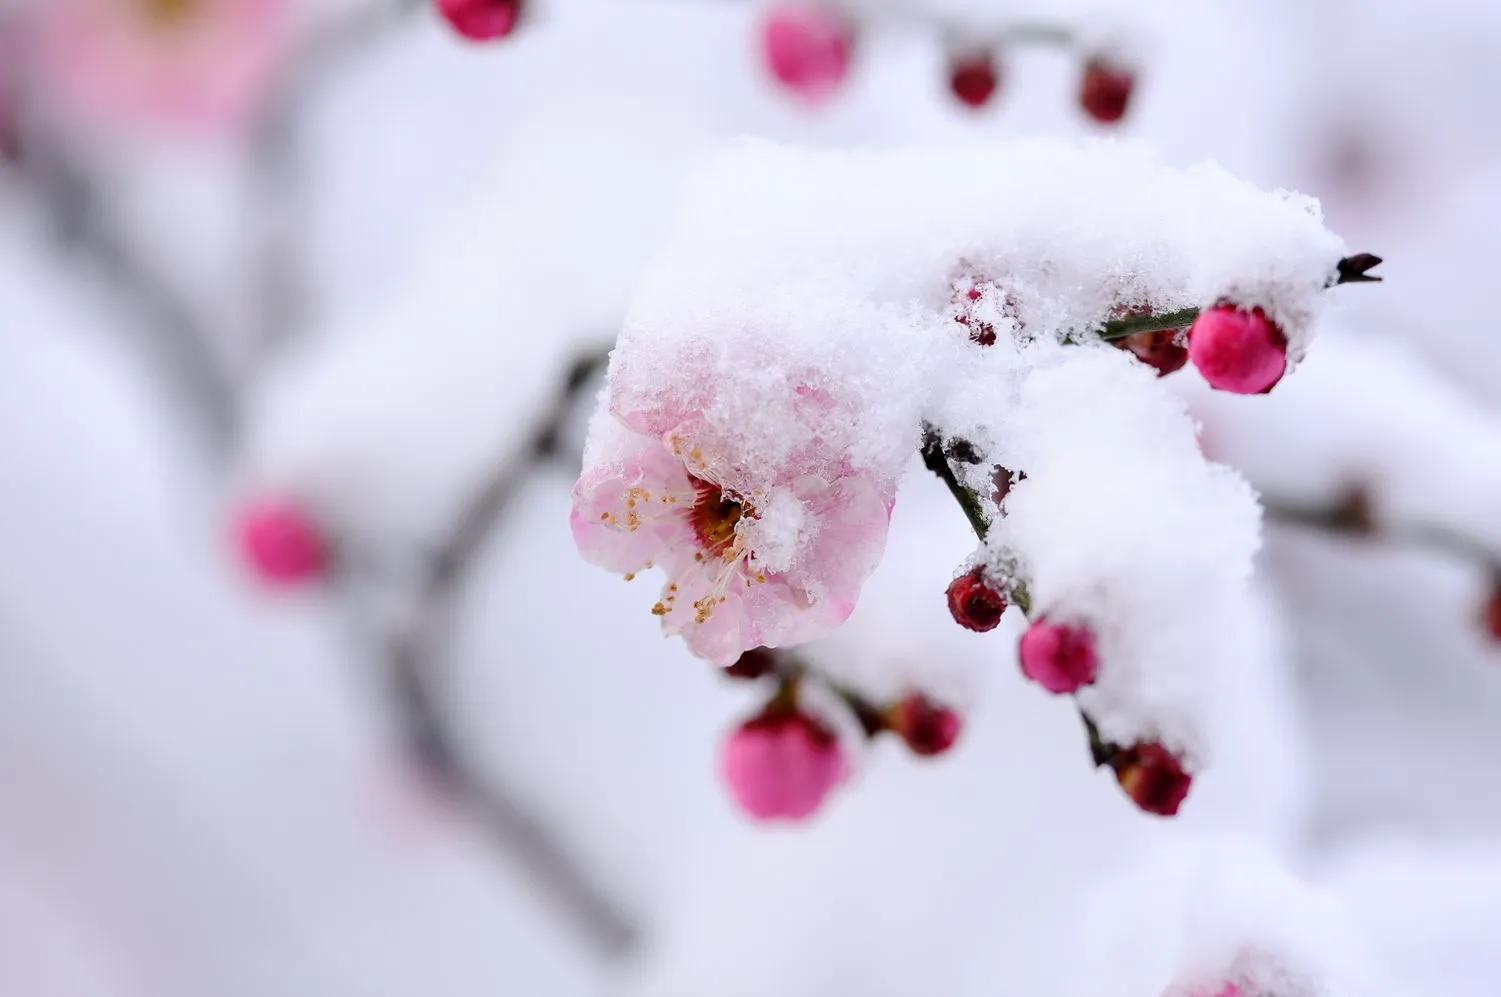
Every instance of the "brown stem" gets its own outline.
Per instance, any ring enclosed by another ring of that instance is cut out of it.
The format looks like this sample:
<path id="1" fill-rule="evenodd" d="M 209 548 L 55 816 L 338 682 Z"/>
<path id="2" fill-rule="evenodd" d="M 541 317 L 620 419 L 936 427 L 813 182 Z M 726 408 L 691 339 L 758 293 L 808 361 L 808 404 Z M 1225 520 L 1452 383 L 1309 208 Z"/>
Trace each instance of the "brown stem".
<path id="1" fill-rule="evenodd" d="M 1493 576 L 1501 575 L 1501 555 L 1474 539 L 1448 527 L 1431 523 L 1380 523 L 1374 516 L 1364 492 L 1355 489 L 1337 502 L 1327 505 L 1301 504 L 1262 496 L 1262 502 L 1265 518 L 1270 522 L 1310 529 L 1357 539 L 1388 542 L 1445 553 L 1457 559 L 1476 564 Z"/>
<path id="2" fill-rule="evenodd" d="M 503 520 L 517 489 L 529 478 L 537 461 L 556 454 L 556 439 L 581 390 L 603 363 L 603 355 L 580 356 L 568 372 L 553 405 L 536 422 L 527 451 L 498 462 L 494 472 L 482 483 L 447 535 L 428 558 L 422 588 L 409 623 L 390 637 L 385 650 L 391 688 L 412 752 L 435 783 L 450 791 L 466 811 L 488 830 L 500 849 L 519 858 L 521 867 L 599 953 L 609 958 L 621 955 L 635 946 L 638 932 L 634 922 L 592 877 L 558 834 L 537 819 L 521 799 L 471 758 L 467 745 L 446 712 L 445 666 L 450 617 L 486 541 Z"/>
<path id="3" fill-rule="evenodd" d="M 137 256 L 128 242 L 112 224 L 97 189 L 61 148 L 34 133 L 29 139 L 23 177 L 37 190 L 59 242 L 105 278 L 135 319 L 125 324 L 158 380 L 160 392 L 183 411 L 182 423 L 197 430 L 210 463 L 220 467 L 228 458 L 238 436 L 241 422 L 236 385 L 211 348 L 211 336 L 195 313 L 174 287 Z"/>
<path id="4" fill-rule="evenodd" d="M 1112 341 L 1140 333 L 1179 329 L 1190 326 L 1202 310 L 1197 307 L 1189 307 L 1170 312 L 1129 316 L 1107 322 L 1098 331 L 1099 339 Z M 1334 275 L 1325 287 L 1333 287 L 1348 283 L 1380 282 L 1382 278 L 1369 272 L 1382 262 L 1382 258 L 1368 253 L 1358 253 L 1337 261 Z"/>

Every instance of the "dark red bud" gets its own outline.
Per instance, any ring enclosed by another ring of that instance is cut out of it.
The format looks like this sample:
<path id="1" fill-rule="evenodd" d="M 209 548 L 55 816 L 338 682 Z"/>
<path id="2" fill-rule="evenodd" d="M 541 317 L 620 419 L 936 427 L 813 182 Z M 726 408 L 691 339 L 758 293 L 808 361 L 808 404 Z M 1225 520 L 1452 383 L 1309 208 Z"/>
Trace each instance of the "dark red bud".
<path id="1" fill-rule="evenodd" d="M 983 568 L 976 568 L 957 578 L 947 588 L 948 607 L 955 621 L 964 627 L 976 632 L 986 632 L 995 628 L 999 623 L 1007 607 L 1007 602 L 1001 591 L 985 579 Z"/>
<path id="2" fill-rule="evenodd" d="M 1103 124 L 1114 124 L 1124 117 L 1135 83 L 1134 74 L 1101 58 L 1092 58 L 1085 64 L 1079 96 L 1081 106 L 1093 119 Z"/>
<path id="3" fill-rule="evenodd" d="M 889 728 L 896 732 L 914 753 L 924 756 L 936 755 L 947 751 L 959 736 L 962 726 L 960 718 L 954 711 L 931 700 L 921 693 L 911 693 L 889 708 Z"/>

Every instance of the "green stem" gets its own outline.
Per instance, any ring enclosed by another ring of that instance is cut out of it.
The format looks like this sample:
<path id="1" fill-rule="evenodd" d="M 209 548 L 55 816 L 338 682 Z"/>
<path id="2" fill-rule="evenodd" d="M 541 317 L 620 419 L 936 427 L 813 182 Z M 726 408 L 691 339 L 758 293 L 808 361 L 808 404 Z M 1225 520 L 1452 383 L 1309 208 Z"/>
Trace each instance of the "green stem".
<path id="1" fill-rule="evenodd" d="M 925 466 L 942 480 L 965 514 L 973 530 L 981 541 L 985 540 L 990 524 L 984 513 L 980 498 L 958 480 L 944 450 L 944 441 L 935 428 L 926 424 L 921 452 Z"/>
<path id="2" fill-rule="evenodd" d="M 1105 341 L 1113 341 L 1140 333 L 1179 329 L 1191 325 L 1201 311 L 1196 306 L 1166 313 L 1131 316 L 1110 321 L 1100 328 L 1099 337 Z"/>

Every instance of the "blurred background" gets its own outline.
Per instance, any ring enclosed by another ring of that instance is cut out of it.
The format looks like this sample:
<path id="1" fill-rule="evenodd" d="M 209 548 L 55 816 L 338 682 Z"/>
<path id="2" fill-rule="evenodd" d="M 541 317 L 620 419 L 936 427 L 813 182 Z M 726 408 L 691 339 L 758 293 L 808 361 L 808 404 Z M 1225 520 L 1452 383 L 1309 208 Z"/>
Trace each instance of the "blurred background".
<path id="1" fill-rule="evenodd" d="M 1001 0 L 850 0 L 840 14 L 856 43 L 836 86 L 790 85 L 767 70 L 760 42 L 768 8 L 746 0 L 452 0 L 441 10 L 419 0 L 4 0 L 0 14 L 0 993 L 17 997 L 408 994 L 1152 997 L 1195 966 L 1203 935 L 1366 981 L 1357 993 L 1476 997 L 1501 993 L 1501 783 L 1501 362 L 1487 270 L 1501 254 L 1501 120 L 1494 99 L 1501 7 L 1489 2 L 1008 3 Z M 1190 370 L 1166 382 L 1190 401 L 1209 456 L 1241 468 L 1268 503 L 1238 697 L 1220 717 L 1232 744 L 1173 823 L 1140 815 L 1091 767 L 1072 710 L 1026 686 L 1012 660 L 1018 621 L 986 637 L 953 626 L 940 594 L 973 541 L 938 483 L 912 475 L 897 506 L 888 554 L 847 627 L 808 653 L 873 696 L 907 674 L 963 710 L 966 730 L 952 753 L 924 761 L 882 740 L 813 824 L 766 828 L 743 819 L 714 775 L 719 739 L 765 695 L 694 660 L 647 613 L 653 596 L 579 560 L 565 524 L 588 409 L 637 275 L 671 226 L 677 187 L 704 154 L 746 133 L 818 146 L 884 146 L 1049 135 L 1145 140 L 1174 165 L 1212 159 L 1258 185 L 1314 194 L 1351 248 L 1383 255 L 1385 284 L 1341 291 L 1306 364 L 1269 398 L 1210 397 Z M 1100 52 L 1130 73 L 1129 107 L 1112 125 L 1080 106 L 1083 63 Z M 951 78 L 956 58 L 998 52 L 989 99 Z"/>

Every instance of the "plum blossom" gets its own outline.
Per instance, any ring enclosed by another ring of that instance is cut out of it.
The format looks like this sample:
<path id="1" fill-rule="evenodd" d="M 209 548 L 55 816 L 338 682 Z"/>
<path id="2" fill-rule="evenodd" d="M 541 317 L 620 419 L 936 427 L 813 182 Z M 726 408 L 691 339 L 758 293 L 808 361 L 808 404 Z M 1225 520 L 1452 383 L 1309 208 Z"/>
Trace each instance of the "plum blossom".
<path id="1" fill-rule="evenodd" d="M 287 46 L 290 0 L 53 0 L 36 6 L 34 67 L 43 91 L 56 96 L 68 110 L 88 116 L 130 123 L 152 122 L 207 132 L 232 131 L 251 117 L 260 106 Z"/>
<path id="2" fill-rule="evenodd" d="M 653 609 L 667 635 L 682 634 L 692 652 L 720 666 L 731 665 L 747 650 L 806 642 L 830 633 L 852 613 L 861 586 L 882 556 L 891 504 L 866 475 L 839 471 L 790 474 L 771 487 L 750 494 L 736 489 L 690 440 L 673 431 L 660 438 L 617 427 L 608 447 L 574 485 L 571 524 L 576 544 L 586 560 L 629 577 L 651 566 L 661 567 L 668 579 Z"/>

